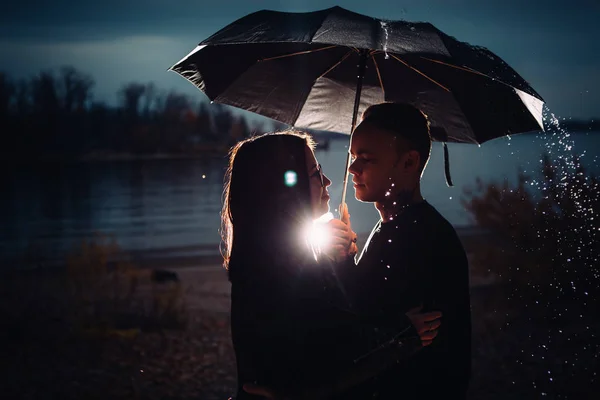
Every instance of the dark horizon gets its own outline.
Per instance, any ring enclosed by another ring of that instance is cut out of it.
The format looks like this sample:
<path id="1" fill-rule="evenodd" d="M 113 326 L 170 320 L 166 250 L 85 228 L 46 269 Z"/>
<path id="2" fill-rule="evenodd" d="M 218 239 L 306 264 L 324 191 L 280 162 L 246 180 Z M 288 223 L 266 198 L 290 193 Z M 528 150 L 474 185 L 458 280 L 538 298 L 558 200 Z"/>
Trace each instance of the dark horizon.
<path id="1" fill-rule="evenodd" d="M 64 67 L 56 71 L 43 71 L 27 79 L 15 80 L 0 72 L 0 127 L 6 134 L 5 151 L 0 152 L 0 159 L 29 159 L 68 160 L 128 153 L 139 155 L 163 154 L 197 156 L 211 152 L 224 154 L 235 141 L 257 134 L 287 128 L 285 124 L 248 112 L 239 114 L 236 109 L 216 103 L 212 104 L 174 90 L 166 91 L 150 83 L 130 82 L 121 87 L 115 94 L 119 99 L 118 105 L 111 105 L 101 101 L 94 101 L 95 81 L 92 76 L 73 67 Z M 559 119 L 560 128 L 570 132 L 592 131 L 600 133 L 600 119 Z M 302 129 L 312 134 L 318 142 L 323 143 L 328 139 L 347 134 Z M 547 121 L 546 130 L 554 130 Z"/>

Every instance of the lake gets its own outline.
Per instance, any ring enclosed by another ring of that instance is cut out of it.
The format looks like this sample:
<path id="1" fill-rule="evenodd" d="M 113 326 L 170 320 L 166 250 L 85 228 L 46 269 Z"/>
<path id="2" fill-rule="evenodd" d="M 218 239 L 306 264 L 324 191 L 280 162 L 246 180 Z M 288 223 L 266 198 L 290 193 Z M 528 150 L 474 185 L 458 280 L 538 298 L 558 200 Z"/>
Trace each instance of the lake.
<path id="1" fill-rule="evenodd" d="M 204 159 L 95 162 L 71 164 L 3 164 L 2 193 L 0 197 L 0 263 L 17 265 L 25 254 L 43 259 L 59 259 L 75 245 L 96 232 L 113 235 L 122 248 L 133 251 L 166 251 L 191 254 L 213 254 L 218 251 L 221 199 L 225 157 L 208 157 Z M 463 189 L 474 184 L 477 177 L 501 182 L 505 179 L 515 183 L 519 167 L 538 178 L 541 154 L 548 151 L 555 158 L 575 153 L 584 155 L 582 163 L 597 173 L 600 136 L 599 132 L 574 133 L 567 137 L 560 133 L 531 134 L 500 138 L 482 145 L 449 144 L 451 173 L 455 186 L 450 188 L 445 185 L 442 146 L 434 143 L 431 159 L 424 175 L 422 186 L 423 195 L 456 227 L 466 227 L 473 224 L 462 204 Z M 343 170 L 348 144 L 346 140 L 332 140 L 329 149 L 316 152 L 325 172 L 334 183 L 330 188 L 332 210 L 341 200 Z M 356 202 L 350 186 L 348 200 L 354 231 L 367 234 L 379 217 L 373 206 Z"/>

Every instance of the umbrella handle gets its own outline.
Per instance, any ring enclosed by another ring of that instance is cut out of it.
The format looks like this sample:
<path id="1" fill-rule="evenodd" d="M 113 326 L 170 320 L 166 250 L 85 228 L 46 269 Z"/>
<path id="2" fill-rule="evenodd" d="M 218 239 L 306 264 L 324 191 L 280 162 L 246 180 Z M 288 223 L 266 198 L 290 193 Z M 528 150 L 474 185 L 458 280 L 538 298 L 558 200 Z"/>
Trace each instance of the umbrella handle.
<path id="1" fill-rule="evenodd" d="M 369 54 L 369 50 L 363 49 L 359 50 L 360 59 L 358 67 L 357 83 L 351 128 L 350 135 L 354 132 L 356 125 L 360 103 L 361 94 L 365 72 L 367 59 Z M 350 166 L 351 156 L 350 152 L 348 152 L 344 173 L 342 197 L 341 204 L 345 204 L 345 200 L 347 192 L 347 184 L 349 173 L 348 167 Z M 341 213 L 340 218 L 341 220 Z"/>
<path id="2" fill-rule="evenodd" d="M 349 175 L 349 169 L 351 158 L 352 157 L 349 151 L 346 158 L 344 173 L 343 183 L 343 187 L 341 203 L 341 204 L 345 204 L 345 200 L 347 192 L 347 183 Z M 340 214 L 340 220 L 341 218 L 341 212 Z"/>

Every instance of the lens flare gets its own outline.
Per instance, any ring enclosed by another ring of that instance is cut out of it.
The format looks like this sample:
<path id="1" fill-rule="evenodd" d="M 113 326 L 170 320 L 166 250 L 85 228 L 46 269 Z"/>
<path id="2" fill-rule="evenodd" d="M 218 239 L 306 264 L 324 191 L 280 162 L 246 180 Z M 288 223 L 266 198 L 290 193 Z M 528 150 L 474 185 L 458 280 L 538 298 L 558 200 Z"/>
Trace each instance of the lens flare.
<path id="1" fill-rule="evenodd" d="M 291 187 L 295 186 L 297 182 L 297 173 L 294 171 L 289 170 L 284 173 L 284 181 L 286 186 Z"/>
<path id="2" fill-rule="evenodd" d="M 328 222 L 334 218 L 333 213 L 328 212 L 312 222 L 305 230 L 304 235 L 304 239 L 308 246 L 312 250 L 315 260 L 326 249 L 329 244 L 331 239 L 329 231 L 326 225 Z"/>

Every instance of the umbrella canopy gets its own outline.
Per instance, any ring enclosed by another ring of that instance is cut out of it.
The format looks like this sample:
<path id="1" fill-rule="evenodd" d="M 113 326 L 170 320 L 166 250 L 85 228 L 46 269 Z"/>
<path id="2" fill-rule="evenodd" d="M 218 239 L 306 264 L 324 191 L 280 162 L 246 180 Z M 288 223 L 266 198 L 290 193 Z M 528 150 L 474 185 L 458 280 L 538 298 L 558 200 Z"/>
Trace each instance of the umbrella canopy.
<path id="1" fill-rule="evenodd" d="M 504 61 L 487 49 L 461 42 L 442 32 L 429 23 L 415 23 L 404 21 L 385 21 L 358 14 L 338 7 L 320 11 L 301 13 L 260 11 L 241 18 L 202 42 L 189 54 L 171 68 L 203 91 L 212 101 L 248 110 L 299 128 L 351 133 L 357 89 L 361 91 L 357 110 L 359 114 L 370 105 L 386 101 L 412 104 L 427 114 L 431 123 L 433 139 L 444 142 L 479 143 L 502 136 L 543 129 L 541 96 Z M 364 66 L 361 88 L 356 88 L 362 62 Z"/>
<path id="2" fill-rule="evenodd" d="M 232 23 L 202 42 L 190 53 L 170 68 L 194 84 L 213 101 L 251 111 L 296 127 L 351 134 L 355 127 L 357 118 L 368 106 L 386 101 L 411 104 L 426 113 L 430 121 L 432 139 L 443 142 L 447 185 L 452 187 L 446 142 L 479 143 L 502 136 L 543 129 L 543 99 L 509 65 L 489 50 L 458 41 L 428 23 L 380 20 L 346 10 L 339 6 L 324 10 L 305 13 L 288 13 L 272 11 L 260 11 L 246 16 Z M 345 200 L 350 156 L 348 156 L 343 185 L 342 204 Z"/>

